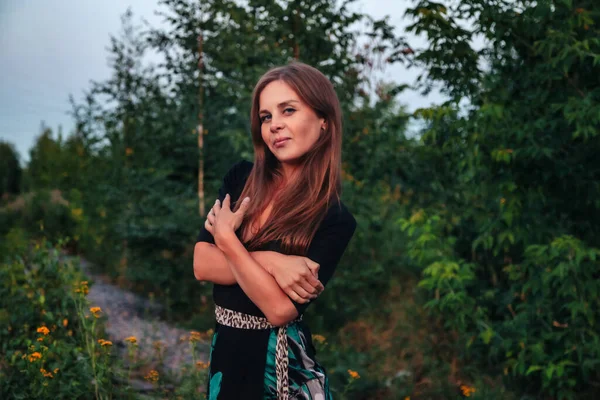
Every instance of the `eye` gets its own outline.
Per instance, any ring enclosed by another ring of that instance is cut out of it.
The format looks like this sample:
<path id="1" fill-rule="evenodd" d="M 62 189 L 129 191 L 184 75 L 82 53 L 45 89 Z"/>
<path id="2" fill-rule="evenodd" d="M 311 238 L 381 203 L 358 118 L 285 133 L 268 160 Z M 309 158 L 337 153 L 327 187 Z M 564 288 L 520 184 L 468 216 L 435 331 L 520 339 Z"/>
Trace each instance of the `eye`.
<path id="1" fill-rule="evenodd" d="M 270 115 L 264 115 L 260 117 L 260 122 L 262 123 L 268 118 L 270 118 Z"/>
<path id="2" fill-rule="evenodd" d="M 295 110 L 296 112 L 296 110 L 290 107 L 289 107 L 285 109 L 284 108 L 284 112 L 286 112 L 293 113 Z"/>

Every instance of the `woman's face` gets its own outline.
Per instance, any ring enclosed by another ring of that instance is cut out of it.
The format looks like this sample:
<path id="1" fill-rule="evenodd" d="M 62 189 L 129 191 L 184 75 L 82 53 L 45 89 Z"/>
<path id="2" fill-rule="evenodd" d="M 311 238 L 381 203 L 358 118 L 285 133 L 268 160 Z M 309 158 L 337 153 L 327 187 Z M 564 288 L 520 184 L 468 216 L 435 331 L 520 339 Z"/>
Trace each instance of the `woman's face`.
<path id="1" fill-rule="evenodd" d="M 293 165 L 296 160 L 310 150 L 319 138 L 321 129 L 325 127 L 325 119 L 319 117 L 307 104 L 303 102 L 292 88 L 285 82 L 279 80 L 269 83 L 262 91 L 259 98 L 259 117 L 261 121 L 261 134 L 264 141 L 270 150 L 285 168 Z"/>

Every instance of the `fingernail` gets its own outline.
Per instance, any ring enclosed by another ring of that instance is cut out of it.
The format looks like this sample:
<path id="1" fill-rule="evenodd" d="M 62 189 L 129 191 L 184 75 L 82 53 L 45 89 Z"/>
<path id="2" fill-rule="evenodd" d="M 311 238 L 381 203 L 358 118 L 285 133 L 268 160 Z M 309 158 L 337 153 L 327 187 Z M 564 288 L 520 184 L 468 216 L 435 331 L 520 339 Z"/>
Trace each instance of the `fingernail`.
<path id="1" fill-rule="evenodd" d="M 243 201 L 246 202 L 250 201 L 250 199 L 251 198 L 247 197 L 246 198 L 245 197 Z"/>

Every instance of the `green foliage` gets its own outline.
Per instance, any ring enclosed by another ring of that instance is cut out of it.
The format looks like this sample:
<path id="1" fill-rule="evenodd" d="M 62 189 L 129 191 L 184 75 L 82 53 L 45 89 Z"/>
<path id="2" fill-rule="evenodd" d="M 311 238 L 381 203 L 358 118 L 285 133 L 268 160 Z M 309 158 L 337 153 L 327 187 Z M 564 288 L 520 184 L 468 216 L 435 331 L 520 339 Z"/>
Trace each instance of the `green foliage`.
<path id="1" fill-rule="evenodd" d="M 76 399 L 87 398 L 91 390 L 90 384 L 92 377 L 85 365 L 81 363 L 80 340 L 77 334 L 78 324 L 72 297 L 64 293 L 71 293 L 74 285 L 82 276 L 76 265 L 60 263 L 56 249 L 44 240 L 41 245 L 37 243 L 33 252 L 27 250 L 22 253 L 12 252 L 10 257 L 5 257 L 0 270 L 0 323 L 5 328 L 0 331 L 0 383 L 0 397 L 5 398 L 37 398 L 41 399 L 63 397 Z M 27 242 L 17 245 L 12 238 L 13 250 L 24 249 Z M 19 234 L 13 230 L 9 236 L 15 238 Z M 47 328 L 47 333 L 39 332 L 42 327 Z"/>
<path id="2" fill-rule="evenodd" d="M 592 64 L 600 54 L 600 43 L 594 21 L 600 10 L 591 2 L 550 2 L 497 4 L 483 0 L 474 0 L 446 6 L 423 0 L 406 13 L 417 20 L 409 29 L 427 35 L 430 47 L 415 52 L 414 62 L 427 69 L 420 82 L 425 92 L 438 83 L 450 97 L 446 105 L 415 112 L 429 124 L 421 139 L 436 167 L 432 185 L 417 192 L 420 198 L 440 200 L 435 202 L 419 201 L 412 218 L 401 219 L 400 225 L 410 236 L 410 256 L 424 270 L 421 285 L 431 296 L 426 306 L 459 338 L 455 347 L 465 363 L 476 363 L 490 372 L 505 375 L 505 382 L 525 395 L 570 399 L 591 394 L 599 376 L 593 366 L 598 362 L 598 340 L 596 279 L 598 242 L 598 163 L 594 155 L 598 150 L 600 79 Z M 480 34 L 486 42 L 481 50 L 474 50 L 468 41 Z M 467 17 L 473 25 L 467 30 L 460 21 Z"/>

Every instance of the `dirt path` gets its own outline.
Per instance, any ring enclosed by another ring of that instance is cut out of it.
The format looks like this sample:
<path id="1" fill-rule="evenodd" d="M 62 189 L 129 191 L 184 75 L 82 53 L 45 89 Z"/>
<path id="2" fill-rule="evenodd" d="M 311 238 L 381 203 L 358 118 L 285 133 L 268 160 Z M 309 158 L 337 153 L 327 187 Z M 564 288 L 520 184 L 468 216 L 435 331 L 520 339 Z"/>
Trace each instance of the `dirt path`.
<path id="1" fill-rule="evenodd" d="M 92 306 L 100 306 L 107 318 L 106 332 L 115 347 L 121 355 L 123 360 L 127 360 L 127 348 L 125 338 L 133 336 L 137 338 L 140 358 L 149 361 L 132 376 L 133 380 L 132 384 L 142 390 L 150 390 L 153 386 L 142 378 L 149 370 L 155 369 L 161 373 L 167 373 L 175 378 L 181 374 L 182 366 L 189 366 L 193 362 L 189 340 L 189 331 L 174 327 L 154 316 L 160 315 L 162 307 L 146 299 L 118 287 L 108 282 L 103 277 L 93 273 L 89 262 L 81 258 L 81 269 L 90 277 L 91 285 L 88 298 Z M 200 344 L 197 354 L 197 360 L 207 362 L 208 358 L 208 344 Z M 161 364 L 155 346 L 158 342 L 163 350 L 163 359 Z"/>

